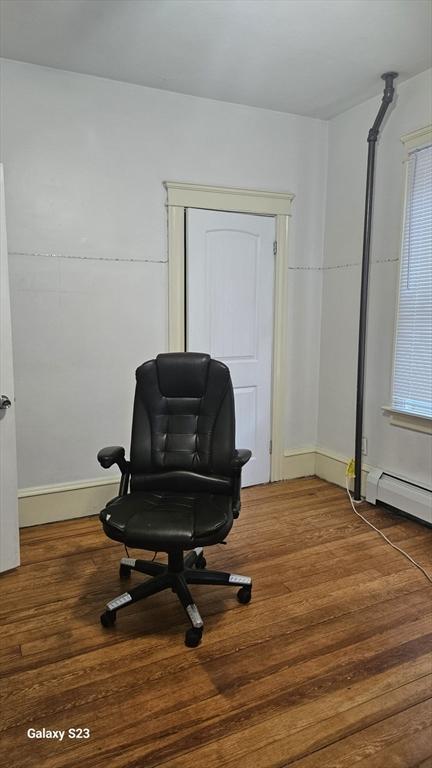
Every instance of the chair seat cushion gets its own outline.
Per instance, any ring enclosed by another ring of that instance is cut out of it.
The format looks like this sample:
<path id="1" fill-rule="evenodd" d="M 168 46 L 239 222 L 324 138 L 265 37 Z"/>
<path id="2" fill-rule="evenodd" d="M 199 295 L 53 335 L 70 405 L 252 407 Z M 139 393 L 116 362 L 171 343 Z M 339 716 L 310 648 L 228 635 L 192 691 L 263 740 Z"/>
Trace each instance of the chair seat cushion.
<path id="1" fill-rule="evenodd" d="M 232 526 L 233 519 L 232 510 L 232 498 L 228 496 L 199 493 L 193 494 L 184 494 L 171 492 L 135 492 L 125 496 L 117 497 L 110 501 L 100 515 L 104 530 L 108 537 L 134 547 L 153 550 L 168 551 L 178 548 L 191 549 L 198 545 L 207 545 L 222 542 Z"/>

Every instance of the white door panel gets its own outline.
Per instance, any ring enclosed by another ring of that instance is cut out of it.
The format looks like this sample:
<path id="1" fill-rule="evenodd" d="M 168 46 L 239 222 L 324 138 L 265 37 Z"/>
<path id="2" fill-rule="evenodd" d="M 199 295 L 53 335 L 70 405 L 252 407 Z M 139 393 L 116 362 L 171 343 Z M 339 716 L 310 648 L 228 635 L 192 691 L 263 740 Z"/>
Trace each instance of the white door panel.
<path id="1" fill-rule="evenodd" d="M 271 400 L 274 261 L 273 249 L 274 233 L 274 219 L 270 217 L 192 209 L 188 209 L 186 254 L 187 272 L 186 284 L 187 288 L 187 350 L 205 352 L 226 363 L 230 369 L 233 382 L 236 411 L 236 447 L 252 449 L 252 458 L 244 470 L 243 485 L 251 485 L 270 481 Z"/>
<path id="2" fill-rule="evenodd" d="M 0 400 L 0 571 L 6 571 L 19 565 L 19 547 L 16 450 L 14 389 L 12 355 L 12 342 L 10 308 L 5 205 L 4 192 L 3 167 L 0 163 L 0 328 L 0 395 L 7 399 Z M 7 408 L 1 406 L 11 402 Z"/>

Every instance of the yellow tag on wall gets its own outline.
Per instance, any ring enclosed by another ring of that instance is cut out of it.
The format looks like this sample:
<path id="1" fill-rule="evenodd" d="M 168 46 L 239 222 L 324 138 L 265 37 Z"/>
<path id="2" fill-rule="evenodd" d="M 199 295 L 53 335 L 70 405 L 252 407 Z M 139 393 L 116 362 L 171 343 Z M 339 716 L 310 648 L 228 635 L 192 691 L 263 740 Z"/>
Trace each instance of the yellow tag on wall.
<path id="1" fill-rule="evenodd" d="M 356 460 L 352 459 L 348 462 L 346 469 L 346 476 L 350 478 L 354 478 L 355 476 L 355 461 Z"/>

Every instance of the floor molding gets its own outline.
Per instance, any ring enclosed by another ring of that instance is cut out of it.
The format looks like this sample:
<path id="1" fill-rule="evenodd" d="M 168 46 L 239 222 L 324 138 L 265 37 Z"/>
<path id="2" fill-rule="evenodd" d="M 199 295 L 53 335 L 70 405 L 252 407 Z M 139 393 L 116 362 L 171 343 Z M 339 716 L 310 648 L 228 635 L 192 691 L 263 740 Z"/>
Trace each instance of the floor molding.
<path id="1" fill-rule="evenodd" d="M 19 526 L 25 527 L 97 514 L 104 506 L 108 500 L 117 494 L 119 479 L 111 476 L 107 478 L 101 478 L 73 483 L 34 487 L 20 490 L 18 494 L 19 504 Z M 335 453 L 327 449 L 313 446 L 291 450 L 285 450 L 281 464 L 281 479 L 286 480 L 316 475 L 321 478 L 345 488 L 345 471 L 349 458 Z M 367 474 L 371 468 L 364 464 L 362 476 L 362 488 L 365 488 Z"/>
<path id="2" fill-rule="evenodd" d="M 303 477 L 311 476 L 315 474 L 316 460 L 316 447 L 307 447 L 307 448 L 291 450 L 285 450 L 281 464 L 281 479 L 288 480 Z"/>
<path id="3" fill-rule="evenodd" d="M 282 479 L 287 480 L 305 476 L 316 475 L 321 478 L 345 488 L 346 482 L 345 477 L 346 467 L 350 458 L 334 452 L 329 449 L 315 446 L 294 450 L 285 450 L 282 466 Z M 362 493 L 365 493 L 367 474 L 373 468 L 364 463 L 362 470 Z"/>
<path id="4" fill-rule="evenodd" d="M 321 478 L 345 488 L 346 486 L 346 467 L 351 458 L 331 451 L 329 449 L 317 447 L 316 454 L 315 474 Z M 366 484 L 368 473 L 375 468 L 363 462 L 362 470 L 361 492 L 364 497 L 366 490 Z M 350 484 L 351 491 L 353 489 L 353 480 Z"/>
<path id="5" fill-rule="evenodd" d="M 105 505 L 108 500 L 117 494 L 119 481 L 116 477 L 111 477 L 68 484 L 61 484 L 23 489 L 18 492 L 19 514 L 19 528 L 97 514 Z"/>

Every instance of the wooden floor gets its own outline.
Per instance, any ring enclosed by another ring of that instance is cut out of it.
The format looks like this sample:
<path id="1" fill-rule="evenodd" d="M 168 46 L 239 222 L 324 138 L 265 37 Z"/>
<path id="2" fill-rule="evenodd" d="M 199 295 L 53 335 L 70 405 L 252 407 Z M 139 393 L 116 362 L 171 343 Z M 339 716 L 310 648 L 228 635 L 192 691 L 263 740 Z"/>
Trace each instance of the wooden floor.
<path id="1" fill-rule="evenodd" d="M 431 586 L 422 574 L 352 513 L 345 492 L 314 477 L 244 490 L 242 513 L 225 545 L 206 549 L 208 566 L 254 577 L 253 601 L 247 606 L 237 604 L 234 588 L 196 586 L 193 592 L 205 622 L 204 640 L 198 649 L 187 649 L 182 642 L 187 623 L 175 596 L 168 591 L 119 612 L 115 629 L 102 629 L 98 617 L 106 601 L 124 591 L 117 574 L 122 547 L 104 537 L 96 518 L 85 518 L 22 530 L 22 568 L 1 577 L 1 629 L 2 765 L 8 768 L 62 768 L 80 766 L 104 768 L 187 768 L 260 768 L 282 766 L 331 768 L 432 766 L 432 731 Z M 364 504 L 369 518 L 428 568 L 432 569 L 432 530 Z M 30 727 L 51 729 L 90 728 L 89 740 L 31 741 L 26 734 Z"/>

